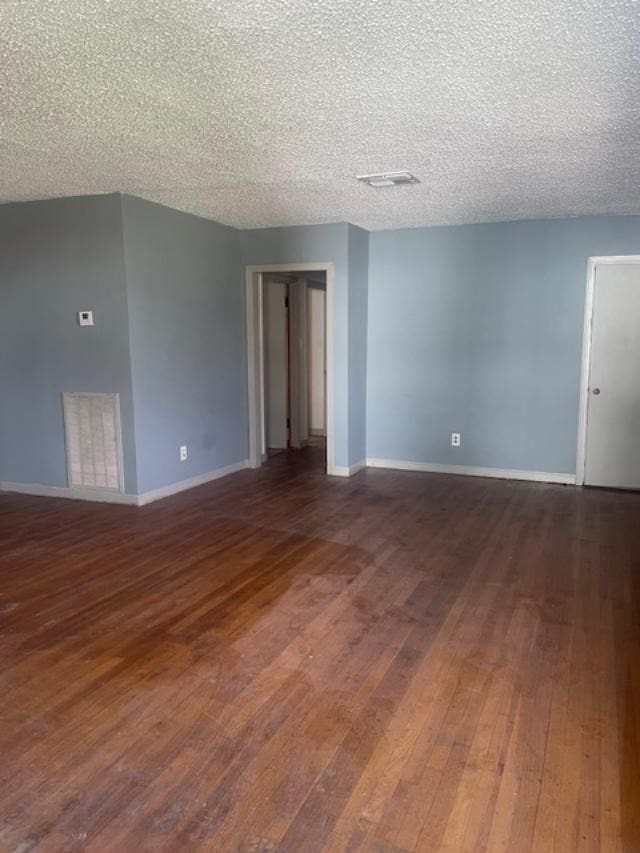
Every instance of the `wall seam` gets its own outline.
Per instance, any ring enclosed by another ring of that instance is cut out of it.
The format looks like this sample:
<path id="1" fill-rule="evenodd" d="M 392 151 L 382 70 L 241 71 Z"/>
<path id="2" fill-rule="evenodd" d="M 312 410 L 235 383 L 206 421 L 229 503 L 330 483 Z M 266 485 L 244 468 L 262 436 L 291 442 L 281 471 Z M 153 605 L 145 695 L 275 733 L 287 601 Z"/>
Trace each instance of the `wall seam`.
<path id="1" fill-rule="evenodd" d="M 138 467 L 138 448 L 136 414 L 136 399 L 133 360 L 133 345 L 129 299 L 129 268 L 127 260 L 125 229 L 124 194 L 119 192 L 120 208 L 120 226 L 122 253 L 122 264 L 125 292 L 126 317 L 127 329 L 127 338 L 129 346 L 129 373 L 131 388 L 131 397 L 133 440 L 133 453 L 135 470 L 134 477 L 135 495 L 139 490 Z"/>

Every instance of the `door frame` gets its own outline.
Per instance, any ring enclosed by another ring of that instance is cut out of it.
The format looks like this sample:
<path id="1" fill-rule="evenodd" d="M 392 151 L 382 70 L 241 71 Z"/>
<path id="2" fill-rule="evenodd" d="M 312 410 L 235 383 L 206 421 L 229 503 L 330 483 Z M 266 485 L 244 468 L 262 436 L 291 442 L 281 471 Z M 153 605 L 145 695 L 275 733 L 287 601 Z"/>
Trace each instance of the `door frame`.
<path id="1" fill-rule="evenodd" d="M 595 256 L 589 257 L 587 267 L 587 283 L 585 301 L 580 389 L 577 447 L 576 472 L 576 485 L 584 485 L 586 465 L 588 404 L 589 400 L 589 380 L 590 372 L 596 270 L 598 266 L 620 264 L 640 264 L 640 255 L 617 255 L 615 256 Z"/>
<path id="2" fill-rule="evenodd" d="M 258 468 L 263 464 L 264 422 L 264 357 L 263 344 L 264 338 L 262 300 L 262 273 L 300 273 L 324 270 L 326 276 L 325 343 L 326 377 L 326 474 L 336 475 L 334 431 L 334 305 L 335 270 L 332 262 L 308 262 L 284 264 L 259 264 L 247 265 L 245 271 L 247 350 L 248 404 L 249 434 L 249 467 Z"/>
<path id="3" fill-rule="evenodd" d="M 300 448 L 309 442 L 308 425 L 309 390 L 308 385 L 308 287 L 307 280 L 298 276 L 295 281 L 287 285 L 287 345 L 288 367 L 287 377 L 289 430 L 289 445 L 294 448 Z"/>

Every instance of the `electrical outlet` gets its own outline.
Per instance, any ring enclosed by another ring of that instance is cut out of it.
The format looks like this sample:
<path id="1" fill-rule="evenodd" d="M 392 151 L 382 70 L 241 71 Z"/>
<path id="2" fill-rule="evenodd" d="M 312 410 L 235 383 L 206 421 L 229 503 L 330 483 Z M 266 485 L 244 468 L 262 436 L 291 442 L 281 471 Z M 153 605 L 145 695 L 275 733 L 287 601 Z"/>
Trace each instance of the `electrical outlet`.
<path id="1" fill-rule="evenodd" d="M 181 463 L 182 462 L 186 461 L 188 457 L 188 449 L 186 445 L 182 445 L 184 446 L 180 446 L 179 453 Z"/>
<path id="2" fill-rule="evenodd" d="M 451 446 L 454 447 L 460 447 L 461 445 L 461 434 L 456 432 L 452 432 L 451 435 Z"/>

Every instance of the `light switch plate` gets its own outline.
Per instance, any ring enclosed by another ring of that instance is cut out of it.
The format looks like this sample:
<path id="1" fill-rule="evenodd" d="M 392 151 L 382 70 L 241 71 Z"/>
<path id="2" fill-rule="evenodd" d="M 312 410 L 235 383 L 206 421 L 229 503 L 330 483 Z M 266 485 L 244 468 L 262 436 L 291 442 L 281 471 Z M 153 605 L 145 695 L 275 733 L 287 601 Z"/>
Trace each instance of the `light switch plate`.
<path id="1" fill-rule="evenodd" d="M 81 326 L 94 326 L 93 312 L 84 310 L 78 312 L 78 324 Z"/>

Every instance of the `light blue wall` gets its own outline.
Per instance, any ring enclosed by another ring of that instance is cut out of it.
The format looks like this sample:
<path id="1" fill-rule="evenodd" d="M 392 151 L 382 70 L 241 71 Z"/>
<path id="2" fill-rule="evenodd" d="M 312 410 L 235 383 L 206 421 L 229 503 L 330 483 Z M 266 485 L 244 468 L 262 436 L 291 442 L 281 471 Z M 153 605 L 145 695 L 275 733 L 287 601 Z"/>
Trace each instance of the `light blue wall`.
<path id="1" fill-rule="evenodd" d="M 367 422 L 367 456 L 421 462 L 574 473 L 587 260 L 590 255 L 640 254 L 640 217 L 593 217 L 585 218 L 377 232 L 370 235 Z M 450 432 L 462 432 L 462 448 L 450 448 Z"/>
<path id="2" fill-rule="evenodd" d="M 349 318 L 349 465 L 365 460 L 366 454 L 366 399 L 367 377 L 367 352 L 369 232 L 349 224 L 348 228 Z"/>
<path id="3" fill-rule="evenodd" d="M 116 392 L 120 394 L 126 491 L 135 491 L 136 476 L 126 290 L 121 225 L 120 196 L 110 195 L 0 205 L 0 479 L 7 482 L 67 486 L 66 460 L 61 395 L 63 391 Z M 78 327 L 76 320 L 78 310 L 93 309 L 95 327 Z"/>
<path id="4" fill-rule="evenodd" d="M 66 470 L 60 393 L 64 390 L 119 391 L 121 400 L 126 492 L 141 493 L 246 459 L 248 448 L 244 266 L 248 263 L 332 262 L 335 266 L 335 409 L 336 463 L 345 467 L 361 458 L 364 433 L 363 403 L 366 342 L 361 334 L 366 303 L 366 233 L 345 224 L 241 232 L 132 197 L 118 195 L 74 198 L 0 207 L 2 312 L 0 316 L 2 345 L 0 478 L 6 481 L 65 486 Z M 76 311 L 89 308 L 95 312 L 96 327 L 84 330 L 76 325 Z M 180 464 L 177 450 L 182 443 L 189 447 L 189 461 Z M 349 293 L 349 272 L 354 278 L 354 291 Z"/>
<path id="5" fill-rule="evenodd" d="M 335 266 L 334 317 L 334 433 L 336 464 L 341 467 L 350 465 L 349 428 L 349 249 L 348 225 L 344 224 L 289 227 L 253 230 L 242 232 L 243 260 L 244 265 L 332 262 Z"/>
<path id="6" fill-rule="evenodd" d="M 248 454 L 244 264 L 334 263 L 334 363 L 336 464 L 348 467 L 366 456 L 395 460 L 574 473 L 587 257 L 594 255 L 640 254 L 640 217 L 599 217 L 370 233 L 346 224 L 239 231 L 131 197 L 100 196 L 0 205 L 0 480 L 65 486 L 66 474 L 61 398 L 62 390 L 119 392 L 121 401 L 126 491 L 143 492 L 244 460 Z M 75 318 L 79 309 L 93 309 L 97 324 L 92 328 L 79 328 Z M 191 458 L 184 464 L 178 461 L 178 445 L 188 444 Z M 462 432 L 462 448 L 450 448 L 450 432 Z"/>
<path id="7" fill-rule="evenodd" d="M 141 493 L 244 460 L 248 455 L 248 440 L 244 290 L 239 237 L 237 230 L 133 197 L 122 197 L 128 291 L 138 470 L 137 491 Z M 189 457 L 186 462 L 179 462 L 179 446 L 188 445 Z"/>

